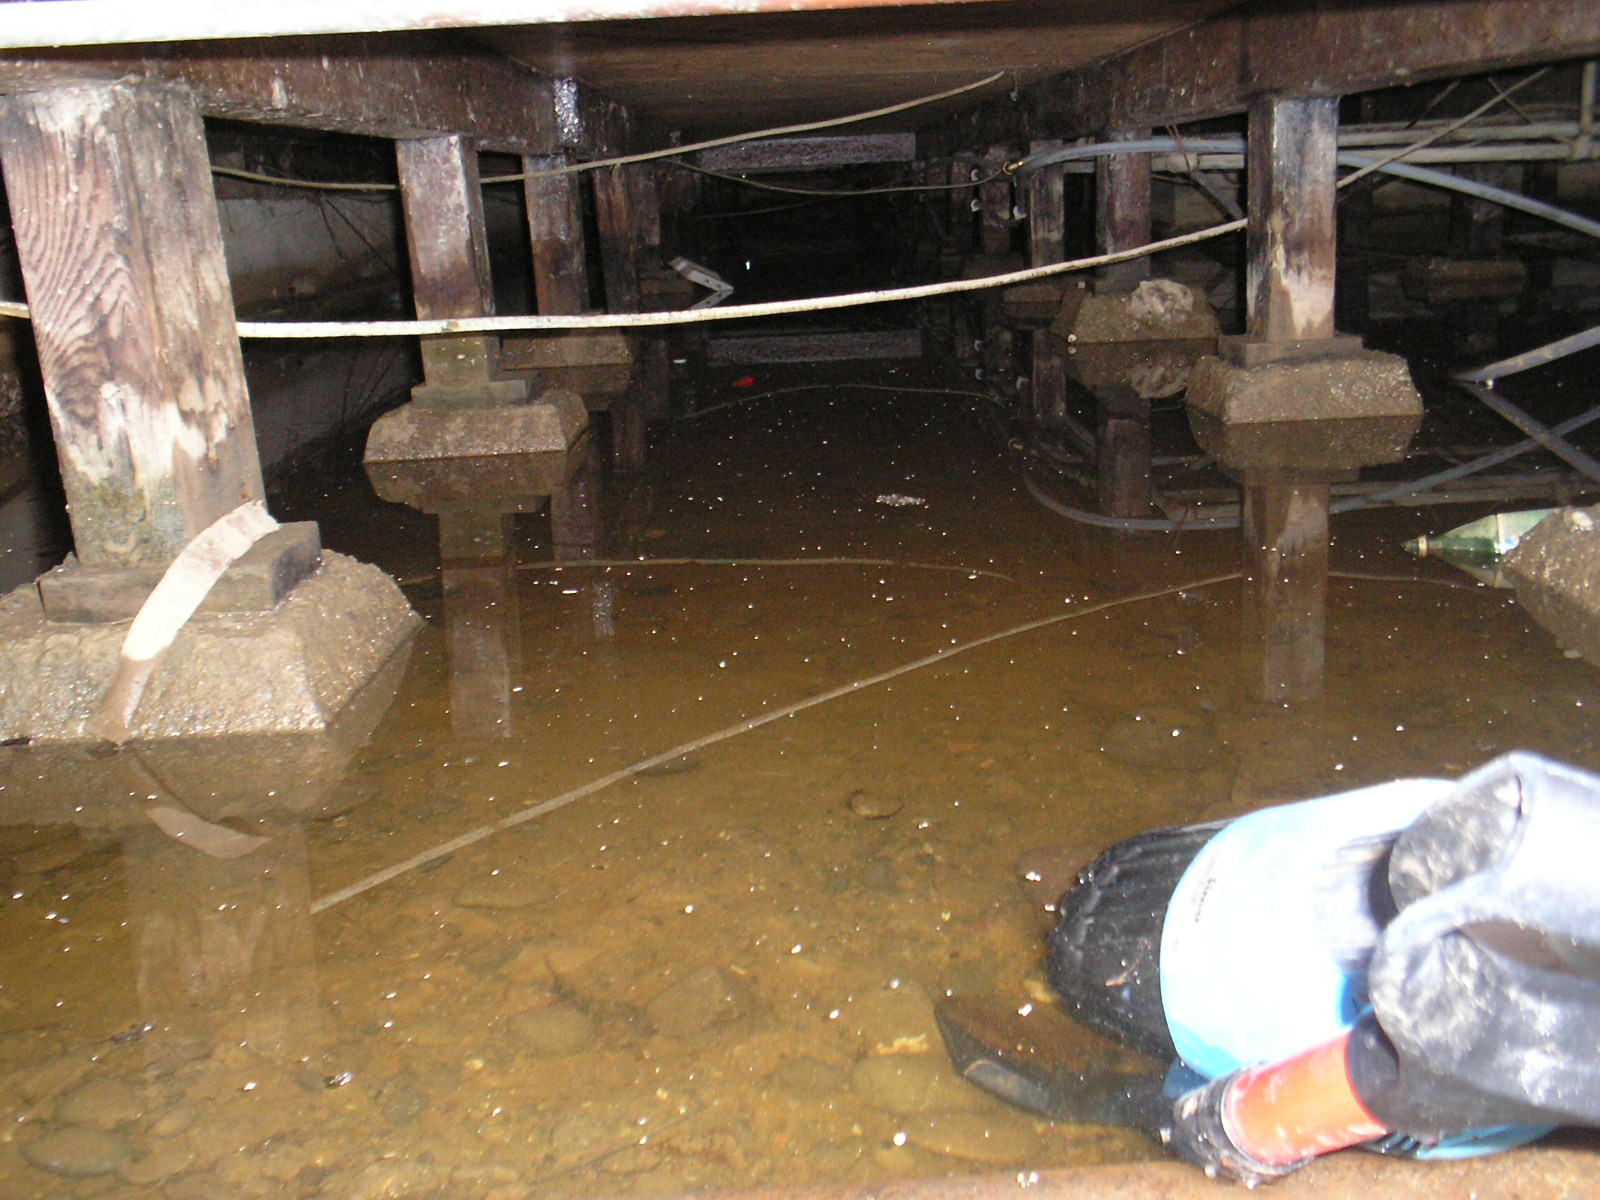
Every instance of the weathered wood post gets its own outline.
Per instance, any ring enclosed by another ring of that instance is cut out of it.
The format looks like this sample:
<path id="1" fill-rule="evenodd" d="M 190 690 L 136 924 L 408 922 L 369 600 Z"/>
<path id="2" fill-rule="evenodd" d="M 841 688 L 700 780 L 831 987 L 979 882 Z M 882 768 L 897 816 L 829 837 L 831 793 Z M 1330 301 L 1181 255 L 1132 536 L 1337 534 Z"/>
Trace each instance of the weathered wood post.
<path id="1" fill-rule="evenodd" d="M 1401 458 L 1421 416 L 1421 404 L 1401 359 L 1363 351 L 1358 338 L 1335 332 L 1337 99 L 1266 97 L 1255 100 L 1249 110 L 1246 334 L 1221 340 L 1218 359 L 1203 360 L 1191 381 L 1188 402 L 1200 443 L 1240 477 L 1243 485 L 1244 653 L 1262 699 L 1282 703 L 1315 699 L 1324 686 L 1329 501 L 1331 482 L 1352 478 L 1361 465 Z"/>
<path id="2" fill-rule="evenodd" d="M 86 568 L 163 567 L 199 532 L 242 502 L 263 499 L 263 485 L 202 125 L 194 99 L 184 89 L 114 85 L 77 86 L 8 97 L 0 108 L 0 151 L 78 560 Z"/>
<path id="3" fill-rule="evenodd" d="M 1026 186 L 1030 266 L 1042 266 L 1062 262 L 1065 258 L 1065 172 L 1061 165 L 1045 167 L 1028 175 Z M 1031 406 L 1034 419 L 1046 424 L 1057 420 L 1065 413 L 1066 377 L 1063 351 L 1059 339 L 1047 329 L 1034 329 L 1031 334 Z M 1060 141 L 1039 141 L 1030 144 L 1030 153 L 1036 154 L 1061 147 Z M 1058 304 L 1061 292 L 1059 284 L 1044 287 Z"/>
<path id="4" fill-rule="evenodd" d="M 979 220 L 979 243 L 981 252 L 986 256 L 1002 256 L 1010 250 L 1013 213 L 1012 177 L 1002 172 L 1010 156 L 1006 147 L 991 147 L 984 155 L 981 165 L 983 181 L 978 189 L 980 205 Z"/>
<path id="5" fill-rule="evenodd" d="M 418 319 L 489 316 L 495 312 L 476 146 L 468 136 L 452 136 L 400 140 L 395 147 L 405 219 L 414 303 Z M 524 380 L 499 378 L 499 338 L 484 334 L 452 334 L 421 338 L 425 382 L 413 391 L 414 401 L 432 407 L 469 407 L 522 401 L 529 391 Z"/>
<path id="6" fill-rule="evenodd" d="M 424 382 L 413 389 L 411 402 L 381 417 L 370 432 L 365 455 L 368 473 L 380 496 L 440 514 L 441 558 L 480 558 L 485 536 L 505 537 L 508 513 L 522 511 L 561 486 L 573 465 L 571 451 L 588 426 L 580 399 L 568 390 L 553 387 L 533 398 L 528 377 L 501 371 L 499 337 L 480 334 L 449 334 L 422 338 Z M 448 135 L 402 140 L 396 146 L 416 310 L 419 319 L 486 316 L 493 314 L 493 297 L 476 148 L 468 136 Z"/>
<path id="7" fill-rule="evenodd" d="M 1104 155 L 1096 160 L 1095 181 L 1096 242 L 1100 253 L 1116 253 L 1149 244 L 1151 233 L 1151 166 L 1148 152 Z M 1095 291 L 1112 294 L 1129 292 L 1150 275 L 1149 258 L 1136 258 L 1098 268 L 1096 273 Z M 1149 137 L 1149 129 L 1124 128 L 1106 131 L 1105 141 L 1130 141 Z"/>
<path id="8" fill-rule="evenodd" d="M 589 284 L 580 181 L 576 174 L 540 174 L 570 165 L 565 157 L 523 157 L 525 206 L 531 242 L 537 309 L 540 314 L 578 314 L 589 309 Z"/>
<path id="9" fill-rule="evenodd" d="M 652 225 L 659 245 L 659 211 L 649 202 L 654 193 L 653 183 L 647 190 L 641 176 L 645 168 L 641 163 L 599 168 L 592 173 L 607 312 L 616 313 L 640 312 L 642 303 L 640 264 L 649 244 L 648 237 Z M 634 383 L 611 403 L 612 457 L 618 470 L 637 470 L 643 463 L 645 455 L 645 421 L 647 402 L 636 371 Z"/>
<path id="10" fill-rule="evenodd" d="M 194 96 L 183 87 L 98 82 L 9 95 L 0 106 L 0 151 L 78 559 L 39 579 L 37 606 L 13 605 L 1 654 L 7 683 L 0 691 L 0 738 L 81 739 L 122 647 L 126 621 L 140 609 L 168 565 L 198 534 L 240 504 L 263 499 L 262 480 L 202 122 Z M 315 523 L 301 522 L 271 532 L 221 577 L 157 669 L 159 681 L 127 716 L 129 733 L 139 739 L 309 728 L 333 717 L 409 636 L 416 620 L 396 587 L 377 570 L 321 551 Z M 338 626 L 360 626 L 359 637 L 342 637 Z"/>
<path id="11" fill-rule="evenodd" d="M 1247 337 L 1270 346 L 1331 340 L 1335 334 L 1337 98 L 1266 99 L 1250 106 L 1247 152 L 1248 215 L 1246 281 Z M 1297 702 L 1321 695 L 1324 678 L 1330 483 L 1295 475 L 1290 463 L 1283 469 L 1247 469 L 1244 474 L 1245 635 L 1259 654 L 1261 695 L 1266 698 Z"/>

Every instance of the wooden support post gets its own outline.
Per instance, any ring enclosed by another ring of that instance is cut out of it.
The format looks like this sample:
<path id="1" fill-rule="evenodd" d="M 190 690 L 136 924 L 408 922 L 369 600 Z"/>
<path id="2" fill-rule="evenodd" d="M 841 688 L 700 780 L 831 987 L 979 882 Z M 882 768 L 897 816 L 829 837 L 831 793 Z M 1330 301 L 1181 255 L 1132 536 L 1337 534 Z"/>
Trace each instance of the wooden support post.
<path id="1" fill-rule="evenodd" d="M 1030 266 L 1041 266 L 1065 261 L 1065 169 L 1057 165 L 1036 171 L 1027 177 L 1027 224 Z M 1031 410 L 1036 421 L 1048 425 L 1065 415 L 1066 395 L 1065 357 L 1060 341 L 1047 330 L 1037 329 L 1031 332 Z M 1043 153 L 1061 146 L 1061 141 L 1034 141 L 1029 148 L 1030 154 Z"/>
<path id="2" fill-rule="evenodd" d="M 607 312 L 640 312 L 642 304 L 640 261 L 651 245 L 660 246 L 659 211 L 654 185 L 643 163 L 597 169 L 593 174 Z M 665 354 L 636 352 L 634 377 L 627 392 L 611 401 L 612 461 L 618 470 L 629 471 L 642 467 L 645 454 L 645 421 L 647 413 L 664 407 L 657 395 L 665 390 Z"/>
<path id="3" fill-rule="evenodd" d="M 1450 196 L 1449 253 L 1452 258 L 1484 259 L 1497 257 L 1503 252 L 1506 208 L 1489 200 L 1454 192 Z M 1459 165 L 1454 173 L 1468 179 L 1513 191 L 1518 190 L 1522 172 L 1521 165 L 1516 163 L 1485 163 Z"/>
<path id="4" fill-rule="evenodd" d="M 1266 97 L 1256 100 L 1250 107 L 1247 155 L 1248 214 L 1246 295 L 1248 339 L 1276 343 L 1333 338 L 1336 235 L 1336 151 L 1338 99 Z"/>
<path id="5" fill-rule="evenodd" d="M 541 171 L 561 168 L 569 163 L 565 157 L 524 157 L 523 168 L 530 177 L 525 180 L 524 195 L 531 242 L 537 311 L 541 314 L 578 314 L 589 309 L 589 287 L 580 180 L 577 174 L 537 175 Z"/>
<path id="6" fill-rule="evenodd" d="M 1245 540 L 1245 661 L 1258 680 L 1260 697 L 1271 703 L 1299 702 L 1316 698 L 1323 690 L 1329 534 L 1328 530 L 1329 484 L 1286 481 L 1277 475 L 1247 474 L 1244 483 L 1243 533 Z"/>
<path id="7" fill-rule="evenodd" d="M 641 300 L 635 208 L 637 189 L 628 183 L 632 166 L 598 168 L 592 172 L 607 312 L 638 312 Z"/>
<path id="8" fill-rule="evenodd" d="M 1142 517 L 1147 515 L 1151 502 L 1151 434 L 1149 401 L 1127 387 L 1097 389 L 1097 418 L 1096 453 L 1098 472 L 1098 493 L 1103 513 L 1115 517 Z"/>
<path id="9" fill-rule="evenodd" d="M 492 316 L 494 308 L 476 148 L 470 137 L 458 136 L 402 140 L 396 144 L 398 172 L 405 215 L 416 315 L 421 318 Z M 522 380 L 498 379 L 498 339 L 490 335 L 445 335 L 421 338 L 425 383 L 412 391 L 415 402 L 433 406 L 473 406 L 516 402 L 526 398 L 528 385 Z"/>
<path id="10" fill-rule="evenodd" d="M 1097 245 L 1100 253 L 1113 253 L 1149 244 L 1151 236 L 1151 170 L 1149 153 L 1106 155 L 1096 160 L 1096 185 L 1095 212 Z M 1150 275 L 1149 258 L 1137 258 L 1099 268 L 1096 273 L 1095 290 L 1100 293 L 1130 292 Z M 1149 137 L 1149 129 L 1115 129 L 1107 132 L 1107 141 L 1134 140 Z"/>
<path id="11" fill-rule="evenodd" d="M 85 567 L 163 567 L 200 531 L 238 505 L 264 495 L 203 129 L 194 98 L 183 88 L 93 85 L 9 96 L 0 107 L 0 151 L 78 559 Z"/>
<path id="12" fill-rule="evenodd" d="M 1063 165 L 1041 168 L 1027 176 L 1027 211 L 1030 266 L 1041 266 L 1065 261 L 1065 174 Z M 1060 141 L 1036 141 L 1030 145 L 1030 154 L 1044 153 L 1062 146 Z"/>
<path id="13" fill-rule="evenodd" d="M 1247 232 L 1246 337 L 1226 350 L 1245 362 L 1332 352 L 1335 348 L 1337 98 L 1266 97 L 1255 100 L 1250 107 L 1246 168 L 1249 207 Z M 1249 662 L 1257 665 L 1260 697 L 1274 703 L 1311 700 L 1321 694 L 1324 680 L 1329 501 L 1329 483 L 1262 470 L 1246 472 L 1243 523 L 1246 594 L 1243 645 Z"/>
<path id="14" fill-rule="evenodd" d="M 984 157 L 981 167 L 983 182 L 978 190 L 980 205 L 979 239 L 981 252 L 987 256 L 1005 255 L 1010 249 L 1013 218 L 1012 178 L 1001 171 L 1010 157 L 1003 146 L 991 149 Z"/>

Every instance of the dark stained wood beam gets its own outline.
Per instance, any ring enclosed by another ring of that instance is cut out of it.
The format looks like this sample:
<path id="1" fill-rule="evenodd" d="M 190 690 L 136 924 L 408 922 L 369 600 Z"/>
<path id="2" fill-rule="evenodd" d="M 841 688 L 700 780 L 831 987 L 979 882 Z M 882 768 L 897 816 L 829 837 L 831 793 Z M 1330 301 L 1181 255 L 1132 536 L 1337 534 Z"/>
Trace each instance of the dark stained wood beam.
<path id="1" fill-rule="evenodd" d="M 241 42 L 184 49 L 168 47 L 135 56 L 109 54 L 80 49 L 44 52 L 39 57 L 0 59 L 0 94 L 34 91 L 74 82 L 132 79 L 187 84 L 205 116 L 397 139 L 471 134 L 483 149 L 518 154 L 552 154 L 562 147 L 562 127 L 557 117 L 554 82 L 470 42 L 447 45 L 410 36 L 374 36 Z M 615 136 L 627 123 L 600 100 L 576 97 L 569 127 L 593 145 Z"/>
<path id="2" fill-rule="evenodd" d="M 1113 127 L 1161 125 L 1241 112 L 1255 96 L 1266 94 L 1331 97 L 1405 83 L 1600 54 L 1600 5 L 1591 0 L 1452 0 L 1406 3 L 1371 0 L 1350 4 L 1272 0 L 1251 3 L 1084 68 L 1023 89 L 1019 103 L 989 102 L 955 120 L 954 144 L 983 144 L 1018 136 L 1067 138 L 1098 135 Z"/>
<path id="3" fill-rule="evenodd" d="M 1149 153 L 1105 155 L 1095 161 L 1095 218 L 1097 246 L 1101 253 L 1116 253 L 1148 244 L 1151 237 L 1151 165 Z M 1107 265 L 1096 271 L 1095 290 L 1104 293 L 1130 292 L 1151 275 L 1149 258 L 1139 258 Z M 1117 140 L 1133 140 L 1150 136 L 1148 129 L 1116 129 L 1107 131 L 1108 137 Z"/>
<path id="4" fill-rule="evenodd" d="M 493 314 L 493 294 L 476 148 L 468 137 L 454 136 L 399 140 L 395 148 L 405 218 L 414 303 L 418 318 L 483 316 Z M 426 385 L 413 391 L 414 399 L 437 398 L 435 402 L 465 402 L 498 372 L 498 340 L 485 335 L 455 335 L 420 339 Z"/>
<path id="5" fill-rule="evenodd" d="M 1267 342 L 1290 342 L 1332 338 L 1335 331 L 1336 228 L 1338 100 L 1331 98 L 1289 99 L 1262 97 L 1250 106 L 1247 164 L 1249 215 L 1246 257 L 1247 334 L 1250 338 Z"/>
<path id="6" fill-rule="evenodd" d="M 867 164 L 913 162 L 916 158 L 916 135 L 912 133 L 871 133 L 827 136 L 776 138 L 755 142 L 737 143 L 700 152 L 696 157 L 697 164 L 705 169 L 729 172 L 797 171 Z"/>
<path id="7" fill-rule="evenodd" d="M 530 235 L 537 313 L 582 313 L 589 307 L 589 284 L 581 189 L 578 176 L 572 173 L 544 175 L 542 171 L 559 170 L 569 164 L 565 157 L 530 157 L 523 158 L 525 207 Z"/>

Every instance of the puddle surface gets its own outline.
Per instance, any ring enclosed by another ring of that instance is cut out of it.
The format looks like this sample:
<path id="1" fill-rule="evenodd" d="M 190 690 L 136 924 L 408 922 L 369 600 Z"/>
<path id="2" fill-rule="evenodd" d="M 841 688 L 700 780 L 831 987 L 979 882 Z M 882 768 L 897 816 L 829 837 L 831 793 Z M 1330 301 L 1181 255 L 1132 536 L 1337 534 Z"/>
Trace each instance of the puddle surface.
<path id="1" fill-rule="evenodd" d="M 0 850 L 0 1105 L 0 1191 L 42 1197 L 591 1197 L 1124 1161 L 1153 1155 L 1139 1136 L 1109 1127 L 1041 1124 L 970 1089 L 944 1063 L 932 1005 L 947 994 L 1050 1015 L 1040 976 L 1042 875 L 1063 879 L 1094 850 L 1131 833 L 1409 776 L 1457 775 L 1513 747 L 1600 769 L 1592 728 L 1600 674 L 1563 656 L 1508 597 L 1398 551 L 1400 540 L 1481 514 L 1446 508 L 1335 519 L 1334 569 L 1329 595 L 1326 699 L 1293 710 L 1259 706 L 1239 670 L 1239 585 L 1205 580 L 1236 570 L 1236 533 L 1124 538 L 1062 523 L 1036 506 L 961 396 L 816 391 L 742 405 L 674 428 L 641 481 L 611 484 L 605 561 L 552 565 L 542 519 L 524 521 L 511 564 L 455 564 L 439 579 L 431 521 L 380 507 L 363 485 L 282 499 L 280 516 L 321 519 L 325 543 L 393 570 L 429 621 L 378 724 L 325 740 L 99 758 L 8 750 Z M 200 822 L 267 839 L 238 858 L 213 857 L 165 834 L 144 810 L 167 801 Z M 1084 1063 L 1133 1066 L 1118 1050 L 1082 1036 Z"/>

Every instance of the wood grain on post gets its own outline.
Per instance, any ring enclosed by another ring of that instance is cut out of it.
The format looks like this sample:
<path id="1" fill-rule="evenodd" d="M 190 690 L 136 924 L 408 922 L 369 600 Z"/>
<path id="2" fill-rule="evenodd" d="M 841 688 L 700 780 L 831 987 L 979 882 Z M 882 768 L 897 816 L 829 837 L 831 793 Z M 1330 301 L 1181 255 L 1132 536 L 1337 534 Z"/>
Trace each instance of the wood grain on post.
<path id="1" fill-rule="evenodd" d="M 576 314 L 588 310 L 589 286 L 585 246 L 580 178 L 576 173 L 540 176 L 535 173 L 568 165 L 566 157 L 525 157 L 522 168 L 530 175 L 524 184 L 525 203 L 531 242 L 537 311 L 541 314 Z"/>
<path id="2" fill-rule="evenodd" d="M 630 185 L 628 178 L 629 166 L 599 168 L 592 172 L 607 311 L 613 312 L 639 312 L 641 296 L 637 254 L 638 247 L 635 211 L 636 188 Z"/>
<path id="3" fill-rule="evenodd" d="M 1149 153 L 1107 154 L 1096 160 L 1095 212 L 1097 247 L 1101 253 L 1115 253 L 1148 245 L 1151 235 L 1151 169 Z M 1138 258 L 1104 266 L 1097 271 L 1096 290 L 1107 292 L 1129 292 L 1150 275 L 1149 258 Z M 1107 141 L 1135 140 L 1149 137 L 1149 129 L 1118 129 L 1107 132 Z"/>
<path id="4" fill-rule="evenodd" d="M 0 151 L 78 558 L 89 567 L 165 565 L 198 533 L 241 503 L 264 497 L 260 469 L 203 129 L 195 101 L 184 89 L 99 84 L 10 96 L 0 107 Z"/>
<path id="5" fill-rule="evenodd" d="M 1336 167 L 1338 107 L 1337 99 L 1264 97 L 1250 106 L 1247 158 L 1248 207 L 1246 300 L 1248 336 L 1269 342 L 1331 338 L 1335 332 L 1334 315 L 1336 228 Z"/>
<path id="6" fill-rule="evenodd" d="M 1047 265 L 1064 261 L 1065 215 L 1065 182 L 1064 165 L 1058 164 L 1038 169 L 1027 176 L 1027 211 L 1030 266 Z M 1060 141 L 1040 141 L 1030 145 L 1030 153 L 1037 154 L 1061 148 Z"/>
<path id="7" fill-rule="evenodd" d="M 494 312 L 486 233 L 476 147 L 470 137 L 452 136 L 403 140 L 396 143 L 397 166 L 404 208 L 414 302 L 418 319 L 488 316 Z M 497 340 L 485 335 L 453 335 L 421 338 L 424 371 L 429 384 L 464 384 L 491 378 L 497 367 Z"/>

